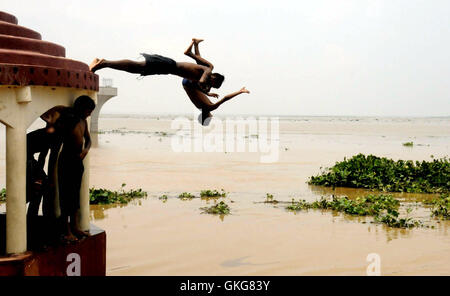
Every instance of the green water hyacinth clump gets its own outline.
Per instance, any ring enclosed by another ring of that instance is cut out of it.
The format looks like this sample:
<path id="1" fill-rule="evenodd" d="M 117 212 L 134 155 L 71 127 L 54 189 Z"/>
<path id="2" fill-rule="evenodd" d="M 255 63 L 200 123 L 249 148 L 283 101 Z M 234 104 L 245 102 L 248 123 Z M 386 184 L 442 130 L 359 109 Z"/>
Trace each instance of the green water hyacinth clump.
<path id="1" fill-rule="evenodd" d="M 264 203 L 269 203 L 276 204 L 280 201 L 275 200 L 273 195 L 269 193 L 266 193 L 266 197 Z"/>
<path id="2" fill-rule="evenodd" d="M 298 211 L 312 209 L 321 209 L 332 210 L 345 213 L 350 215 L 365 216 L 370 216 L 374 217 L 375 221 L 386 224 L 391 227 L 404 228 L 408 228 L 422 226 L 422 222 L 413 219 L 409 217 L 400 217 L 399 212 L 400 202 L 390 195 L 379 195 L 369 195 L 352 200 L 347 197 L 337 197 L 333 196 L 331 200 L 323 197 L 319 200 L 310 203 L 304 200 L 294 201 L 285 208 L 292 211 Z M 407 211 L 408 215 L 412 209 L 408 209 Z"/>
<path id="3" fill-rule="evenodd" d="M 202 190 L 200 193 L 201 198 L 214 197 L 226 197 L 227 195 L 227 194 L 224 190 L 222 188 L 220 192 L 216 190 Z"/>
<path id="4" fill-rule="evenodd" d="M 204 207 L 200 208 L 202 211 L 202 213 L 213 214 L 226 215 L 230 214 L 231 210 L 230 207 L 224 202 L 222 201 L 210 207 Z"/>
<path id="5" fill-rule="evenodd" d="M 441 159 L 435 159 L 432 161 L 421 161 L 401 160 L 396 161 L 387 158 L 370 155 L 359 154 L 347 160 L 338 162 L 332 167 L 318 175 L 310 177 L 308 184 L 337 187 L 345 187 L 375 189 L 384 191 L 395 192 L 433 193 L 450 192 L 450 162 L 446 157 Z"/>
<path id="6" fill-rule="evenodd" d="M 4 188 L 0 190 L 0 202 L 6 202 L 6 189 Z"/>
<path id="7" fill-rule="evenodd" d="M 382 214 L 375 216 L 375 221 L 383 223 L 391 227 L 398 228 L 410 228 L 423 226 L 422 222 L 418 220 L 414 220 L 413 218 L 407 216 L 402 218 L 398 217 L 400 215 L 398 211 L 394 209 L 388 209 L 387 211 Z M 407 214 L 409 214 L 410 213 L 412 209 L 408 207 Z"/>
<path id="8" fill-rule="evenodd" d="M 127 184 L 122 184 L 120 191 L 112 191 L 107 189 L 101 188 L 98 189 L 94 188 L 90 188 L 90 204 L 126 204 L 133 199 L 146 197 L 147 193 L 141 189 L 125 191 L 124 188 Z"/>
<path id="9" fill-rule="evenodd" d="M 177 197 L 183 200 L 190 200 L 196 197 L 190 193 L 186 192 L 184 192 L 182 193 Z"/>
<path id="10" fill-rule="evenodd" d="M 427 204 L 431 204 L 432 206 L 431 213 L 432 211 L 432 216 L 433 216 L 447 220 L 449 220 L 450 218 L 450 197 L 449 193 L 444 193 L 446 194 L 441 194 L 439 197 L 435 198 L 428 202 L 425 203 Z"/>
<path id="11" fill-rule="evenodd" d="M 350 199 L 347 197 L 337 197 L 333 196 L 331 200 L 323 197 L 319 200 L 309 203 L 304 200 L 301 200 L 297 202 L 293 201 L 291 205 L 287 206 L 288 210 L 322 209 L 328 209 L 346 213 L 351 215 L 368 216 L 374 216 L 379 215 L 382 211 L 392 209 L 398 209 L 400 202 L 390 195 L 368 195 L 363 197 L 359 197 L 354 200 Z"/>

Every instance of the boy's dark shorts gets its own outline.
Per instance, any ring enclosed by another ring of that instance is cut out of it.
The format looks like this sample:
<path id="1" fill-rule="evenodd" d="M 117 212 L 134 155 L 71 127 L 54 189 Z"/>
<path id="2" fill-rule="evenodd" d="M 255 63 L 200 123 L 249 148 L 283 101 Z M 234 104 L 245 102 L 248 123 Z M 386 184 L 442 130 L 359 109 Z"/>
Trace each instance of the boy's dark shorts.
<path id="1" fill-rule="evenodd" d="M 142 76 L 151 75 L 160 75 L 169 74 L 174 72 L 176 68 L 176 62 L 172 59 L 162 56 L 155 54 L 150 55 L 148 54 L 142 53 L 140 54 L 144 57 L 146 61 L 146 65 L 145 69 L 141 74 Z"/>
<path id="2" fill-rule="evenodd" d="M 61 214 L 67 216 L 73 215 L 80 207 L 80 191 L 82 179 L 84 168 L 82 160 L 80 159 L 78 155 L 65 155 L 63 151 L 59 157 L 58 164 L 58 172 L 59 190 Z"/>

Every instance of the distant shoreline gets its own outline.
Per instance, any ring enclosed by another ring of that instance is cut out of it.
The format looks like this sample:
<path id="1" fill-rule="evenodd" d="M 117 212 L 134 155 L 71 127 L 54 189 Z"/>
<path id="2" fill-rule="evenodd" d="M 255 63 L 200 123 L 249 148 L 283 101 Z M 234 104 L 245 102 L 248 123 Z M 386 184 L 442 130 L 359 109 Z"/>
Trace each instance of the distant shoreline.
<path id="1" fill-rule="evenodd" d="M 242 117 L 246 118 L 252 116 L 257 118 L 260 117 L 277 117 L 281 120 L 296 120 L 315 119 L 321 120 L 328 119 L 353 120 L 357 119 L 366 120 L 422 120 L 426 119 L 437 120 L 450 120 L 450 116 L 375 116 L 333 115 L 273 115 L 237 114 L 215 114 L 214 116 L 217 118 L 222 118 L 233 117 L 231 118 Z M 131 118 L 154 119 L 170 119 L 178 117 L 191 117 L 194 115 L 191 113 L 177 114 L 144 114 L 122 113 L 124 114 L 116 113 L 108 113 L 106 114 L 100 114 L 100 118 Z"/>

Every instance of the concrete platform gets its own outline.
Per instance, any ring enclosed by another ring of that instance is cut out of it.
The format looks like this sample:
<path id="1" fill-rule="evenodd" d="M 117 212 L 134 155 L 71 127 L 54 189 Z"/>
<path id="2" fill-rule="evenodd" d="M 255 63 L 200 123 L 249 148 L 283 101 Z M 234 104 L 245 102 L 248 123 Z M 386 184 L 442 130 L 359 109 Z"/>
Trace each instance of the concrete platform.
<path id="1" fill-rule="evenodd" d="M 90 232 L 91 236 L 75 243 L 65 244 L 61 243 L 58 238 L 59 228 L 57 221 L 40 216 L 28 220 L 27 252 L 19 255 L 5 255 L 6 221 L 6 216 L 0 213 L 0 276 L 64 276 L 71 275 L 78 270 L 80 276 L 104 276 L 106 273 L 106 233 L 101 229 L 91 224 Z M 78 264 L 74 269 L 74 264 Z"/>

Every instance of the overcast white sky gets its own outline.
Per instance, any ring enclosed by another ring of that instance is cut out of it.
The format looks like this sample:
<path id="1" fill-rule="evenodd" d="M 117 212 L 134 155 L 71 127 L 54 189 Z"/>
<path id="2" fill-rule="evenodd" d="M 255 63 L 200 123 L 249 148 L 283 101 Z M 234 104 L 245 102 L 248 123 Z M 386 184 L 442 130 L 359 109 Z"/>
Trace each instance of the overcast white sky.
<path id="1" fill-rule="evenodd" d="M 251 91 L 251 95 L 243 95 L 223 105 L 215 113 L 226 114 L 331 115 L 420 116 L 450 116 L 450 0 L 383 0 L 247 1 L 243 0 L 211 1 L 198 0 L 182 1 L 139 1 L 97 0 L 93 1 L 29 0 L 0 0 L 1 9 L 18 17 L 20 25 L 39 31 L 45 40 L 65 45 L 67 57 L 89 63 L 96 57 L 111 59 L 137 59 L 141 52 L 162 54 L 179 61 L 188 61 L 183 52 L 193 37 L 205 38 L 201 48 L 201 54 L 213 63 L 216 71 L 225 75 L 225 82 L 218 92 L 221 96 L 245 86 Z M 97 72 L 101 78 L 113 78 L 120 95 L 103 106 L 102 113 L 190 113 L 193 108 L 181 85 L 181 78 L 173 76 L 149 76 L 137 81 L 136 75 L 105 69 Z"/>

